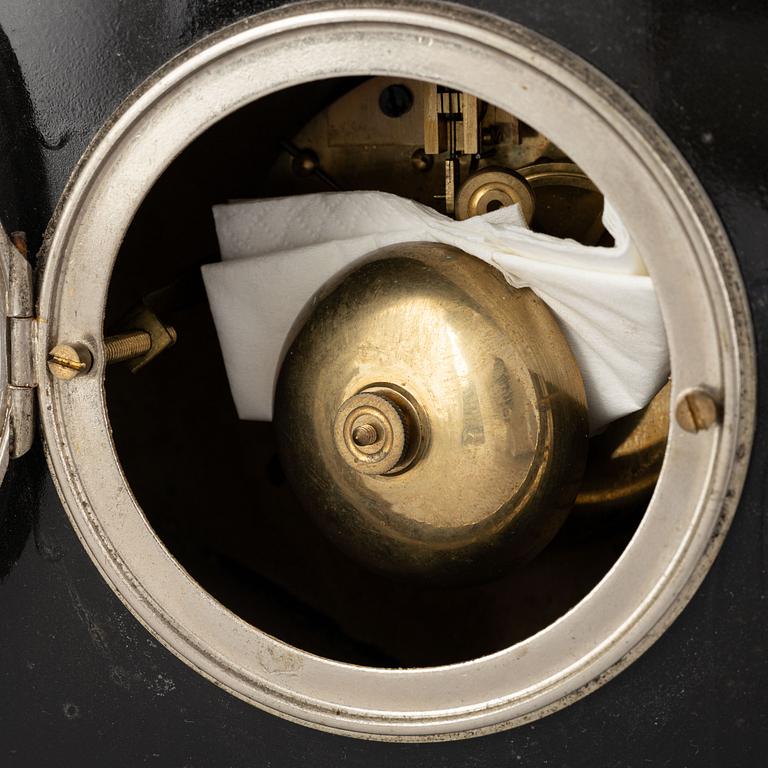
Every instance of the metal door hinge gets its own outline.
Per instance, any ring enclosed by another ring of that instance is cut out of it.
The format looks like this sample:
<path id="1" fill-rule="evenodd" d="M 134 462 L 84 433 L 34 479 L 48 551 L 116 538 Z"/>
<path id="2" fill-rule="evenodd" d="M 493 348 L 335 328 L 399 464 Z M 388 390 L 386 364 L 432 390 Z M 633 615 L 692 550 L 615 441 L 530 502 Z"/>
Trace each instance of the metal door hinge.
<path id="1" fill-rule="evenodd" d="M 7 326 L 9 349 L 8 359 L 9 363 L 8 376 L 10 420 L 10 457 L 15 458 L 27 452 L 32 445 L 35 428 L 35 389 L 37 385 L 34 366 L 34 350 L 37 338 L 37 324 L 34 316 L 33 275 L 31 267 L 24 254 L 15 247 L 9 248 L 8 271 Z"/>

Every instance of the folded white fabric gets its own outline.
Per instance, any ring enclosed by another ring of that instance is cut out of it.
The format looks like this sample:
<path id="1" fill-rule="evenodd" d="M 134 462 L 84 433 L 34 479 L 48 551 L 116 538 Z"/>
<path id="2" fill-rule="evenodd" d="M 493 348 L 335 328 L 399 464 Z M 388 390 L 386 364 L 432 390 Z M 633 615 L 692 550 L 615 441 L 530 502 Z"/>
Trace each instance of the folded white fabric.
<path id="1" fill-rule="evenodd" d="M 653 285 L 624 226 L 610 207 L 606 204 L 603 221 L 616 242 L 612 248 L 593 247 L 529 231 L 516 205 L 458 222 L 410 200 L 380 192 L 344 192 L 227 203 L 213 207 L 222 261 L 202 267 L 203 275 L 236 407 L 241 419 L 271 420 L 275 380 L 294 327 L 324 284 L 363 261 L 376 249 L 400 242 L 425 241 L 448 243 L 497 267 L 513 287 L 529 287 L 547 303 L 560 322 L 582 372 L 586 390 L 591 430 L 595 432 L 611 421 L 644 407 L 665 381 L 669 370 L 669 355 L 662 320 Z"/>

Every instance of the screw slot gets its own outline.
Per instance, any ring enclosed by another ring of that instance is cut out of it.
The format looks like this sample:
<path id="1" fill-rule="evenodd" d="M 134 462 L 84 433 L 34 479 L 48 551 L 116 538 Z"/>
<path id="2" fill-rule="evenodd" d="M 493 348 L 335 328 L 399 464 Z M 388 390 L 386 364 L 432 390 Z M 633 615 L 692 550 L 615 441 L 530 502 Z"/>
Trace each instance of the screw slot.
<path id="1" fill-rule="evenodd" d="M 70 380 L 89 371 L 92 367 L 93 359 L 89 350 L 80 344 L 57 344 L 48 354 L 47 365 L 52 375 L 61 380 Z"/>
<path id="2" fill-rule="evenodd" d="M 688 432 L 695 433 L 708 429 L 720 420 L 720 406 L 711 394 L 702 387 L 688 389 L 682 392 L 678 398 L 675 410 L 675 416 L 679 426 Z"/>

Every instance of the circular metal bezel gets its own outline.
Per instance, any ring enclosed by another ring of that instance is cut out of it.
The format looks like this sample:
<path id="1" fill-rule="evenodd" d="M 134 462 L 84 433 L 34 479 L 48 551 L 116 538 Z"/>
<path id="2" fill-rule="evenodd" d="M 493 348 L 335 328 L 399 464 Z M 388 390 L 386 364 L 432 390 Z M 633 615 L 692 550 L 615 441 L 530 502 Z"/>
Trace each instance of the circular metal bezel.
<path id="1" fill-rule="evenodd" d="M 418 740 L 469 736 L 525 722 L 562 707 L 610 678 L 646 649 L 688 601 L 714 558 L 736 507 L 747 466 L 754 422 L 755 366 L 748 305 L 733 254 L 714 211 L 688 167 L 650 119 L 624 93 L 573 54 L 519 26 L 453 6 L 389 3 L 376 7 L 351 7 L 346 4 L 295 7 L 244 21 L 213 35 L 172 61 L 136 91 L 92 143 L 64 194 L 49 235 L 39 303 L 41 328 L 36 360 L 43 423 L 51 469 L 76 531 L 106 580 L 143 624 L 186 663 L 241 698 L 287 718 L 327 730 L 368 738 Z M 652 501 L 630 544 L 603 580 L 573 609 L 533 637 L 492 655 L 452 666 L 412 669 L 376 669 L 340 663 L 305 653 L 245 623 L 206 593 L 174 560 L 148 524 L 125 479 L 111 436 L 104 392 L 102 322 L 112 266 L 126 230 L 148 190 L 178 154 L 213 123 L 255 99 L 301 82 L 347 75 L 377 75 L 430 80 L 473 93 L 519 116 L 563 148 L 599 186 L 631 232 L 655 282 L 671 348 L 673 400 L 686 388 L 704 386 L 722 401 L 723 423 L 693 435 L 672 422 L 666 460 Z M 95 352 L 92 371 L 66 383 L 53 379 L 47 371 L 45 350 L 65 339 L 83 341 Z"/>

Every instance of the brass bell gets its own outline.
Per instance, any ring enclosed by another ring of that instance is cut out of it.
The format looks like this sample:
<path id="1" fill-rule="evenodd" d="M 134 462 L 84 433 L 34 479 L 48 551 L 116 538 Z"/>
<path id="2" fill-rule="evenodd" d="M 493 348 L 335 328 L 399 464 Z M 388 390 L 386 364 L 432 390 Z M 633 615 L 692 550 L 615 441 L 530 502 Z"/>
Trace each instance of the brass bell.
<path id="1" fill-rule="evenodd" d="M 587 449 L 586 403 L 581 374 L 561 329 L 546 305 L 530 289 L 513 289 L 497 269 L 457 249 L 440 244 L 412 243 L 384 248 L 325 292 L 288 350 L 277 383 L 274 419 L 283 467 L 302 504 L 337 547 L 368 568 L 395 576 L 441 583 L 470 583 L 494 578 L 514 564 L 529 560 L 551 540 L 570 510 L 581 482 Z"/>

